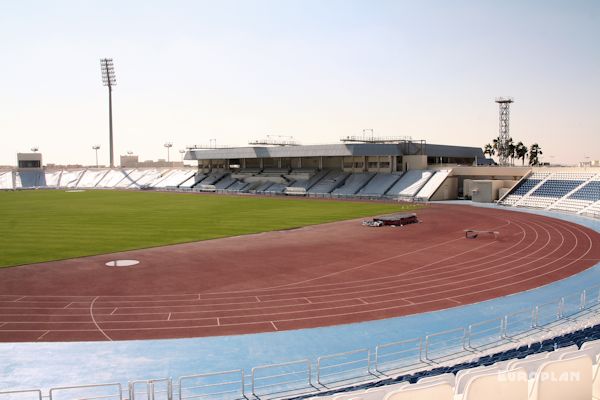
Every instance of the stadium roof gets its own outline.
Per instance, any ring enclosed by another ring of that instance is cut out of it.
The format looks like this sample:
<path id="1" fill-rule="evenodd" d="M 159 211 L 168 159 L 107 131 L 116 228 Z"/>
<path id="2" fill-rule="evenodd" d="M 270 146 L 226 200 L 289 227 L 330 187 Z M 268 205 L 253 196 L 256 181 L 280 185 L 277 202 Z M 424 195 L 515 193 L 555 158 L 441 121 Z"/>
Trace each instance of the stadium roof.
<path id="1" fill-rule="evenodd" d="M 264 147 L 247 147 L 212 149 L 189 149 L 185 156 L 185 160 L 241 159 L 264 158 L 324 157 L 341 156 L 400 156 L 406 154 L 415 154 L 420 144 L 416 143 L 402 143 L 398 144 L 340 144 Z M 426 144 L 424 148 L 424 155 L 435 157 L 484 158 L 482 149 L 478 147 L 452 146 L 448 145 Z"/>

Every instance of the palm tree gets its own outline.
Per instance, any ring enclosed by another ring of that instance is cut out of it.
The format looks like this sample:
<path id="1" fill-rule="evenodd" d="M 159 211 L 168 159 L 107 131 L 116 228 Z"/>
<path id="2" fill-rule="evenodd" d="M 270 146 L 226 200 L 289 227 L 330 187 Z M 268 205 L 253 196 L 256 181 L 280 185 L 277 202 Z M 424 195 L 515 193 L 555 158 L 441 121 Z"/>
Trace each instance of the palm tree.
<path id="1" fill-rule="evenodd" d="M 516 153 L 516 146 L 515 146 L 512 138 L 510 138 L 508 142 L 508 145 L 506 149 L 507 154 L 507 158 L 509 157 L 511 160 L 511 165 L 514 165 L 514 160 Z"/>
<path id="2" fill-rule="evenodd" d="M 484 146 L 484 150 L 483 154 L 486 155 L 490 155 L 488 156 L 492 157 L 495 155 L 495 151 L 493 146 L 489 143 Z"/>
<path id="3" fill-rule="evenodd" d="M 539 160 L 538 156 L 543 154 L 541 147 L 536 143 L 532 144 L 529 150 L 529 165 L 536 166 L 534 165 L 539 165 Z"/>
<path id="4" fill-rule="evenodd" d="M 493 149 L 496 151 L 500 150 L 499 149 L 500 139 L 498 136 L 497 138 L 493 139 Z"/>
<path id="5" fill-rule="evenodd" d="M 524 162 L 525 158 L 528 153 L 528 149 L 526 145 L 523 144 L 523 142 L 519 141 L 516 146 L 515 151 L 516 156 L 518 159 L 522 159 L 522 164 L 524 167 Z"/>

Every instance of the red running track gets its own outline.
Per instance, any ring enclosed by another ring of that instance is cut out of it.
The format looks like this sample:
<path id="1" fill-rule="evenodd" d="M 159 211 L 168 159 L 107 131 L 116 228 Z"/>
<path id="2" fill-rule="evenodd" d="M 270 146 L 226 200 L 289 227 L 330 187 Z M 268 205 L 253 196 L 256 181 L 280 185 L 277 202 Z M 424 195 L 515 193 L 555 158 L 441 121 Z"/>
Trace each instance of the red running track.
<path id="1" fill-rule="evenodd" d="M 417 211 L 422 223 L 398 228 L 367 228 L 355 220 L 298 229 L 170 246 L 10 268 L 0 270 L 0 341 L 68 341 L 179 338 L 266 332 L 333 325 L 402 316 L 477 302 L 537 287 L 580 272 L 600 261 L 600 235 L 584 227 L 552 218 L 510 211 L 462 206 L 436 205 Z M 499 238 L 465 239 L 464 231 L 468 228 L 499 231 Z M 126 268 L 105 267 L 104 263 L 116 259 L 136 259 L 142 261 L 138 266 Z"/>

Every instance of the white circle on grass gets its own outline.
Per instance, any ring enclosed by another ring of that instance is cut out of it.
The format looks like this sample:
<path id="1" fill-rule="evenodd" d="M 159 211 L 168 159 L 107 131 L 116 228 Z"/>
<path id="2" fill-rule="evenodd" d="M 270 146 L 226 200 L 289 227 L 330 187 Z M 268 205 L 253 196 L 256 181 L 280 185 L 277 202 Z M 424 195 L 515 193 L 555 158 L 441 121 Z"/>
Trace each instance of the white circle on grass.
<path id="1" fill-rule="evenodd" d="M 139 260 L 114 260 L 106 263 L 105 264 L 106 266 L 113 267 L 127 267 L 139 264 Z"/>

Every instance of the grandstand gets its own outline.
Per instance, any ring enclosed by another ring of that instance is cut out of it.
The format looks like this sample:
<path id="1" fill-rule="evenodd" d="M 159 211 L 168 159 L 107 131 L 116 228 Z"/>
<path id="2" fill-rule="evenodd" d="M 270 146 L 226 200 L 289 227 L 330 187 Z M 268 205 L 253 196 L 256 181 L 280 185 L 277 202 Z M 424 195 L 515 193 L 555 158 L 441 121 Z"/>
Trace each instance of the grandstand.
<path id="1" fill-rule="evenodd" d="M 598 214 L 600 207 L 600 173 L 588 172 L 566 172 L 559 169 L 555 171 L 533 172 L 524 178 L 498 202 L 502 205 L 508 206 L 561 211 L 593 216 Z"/>

